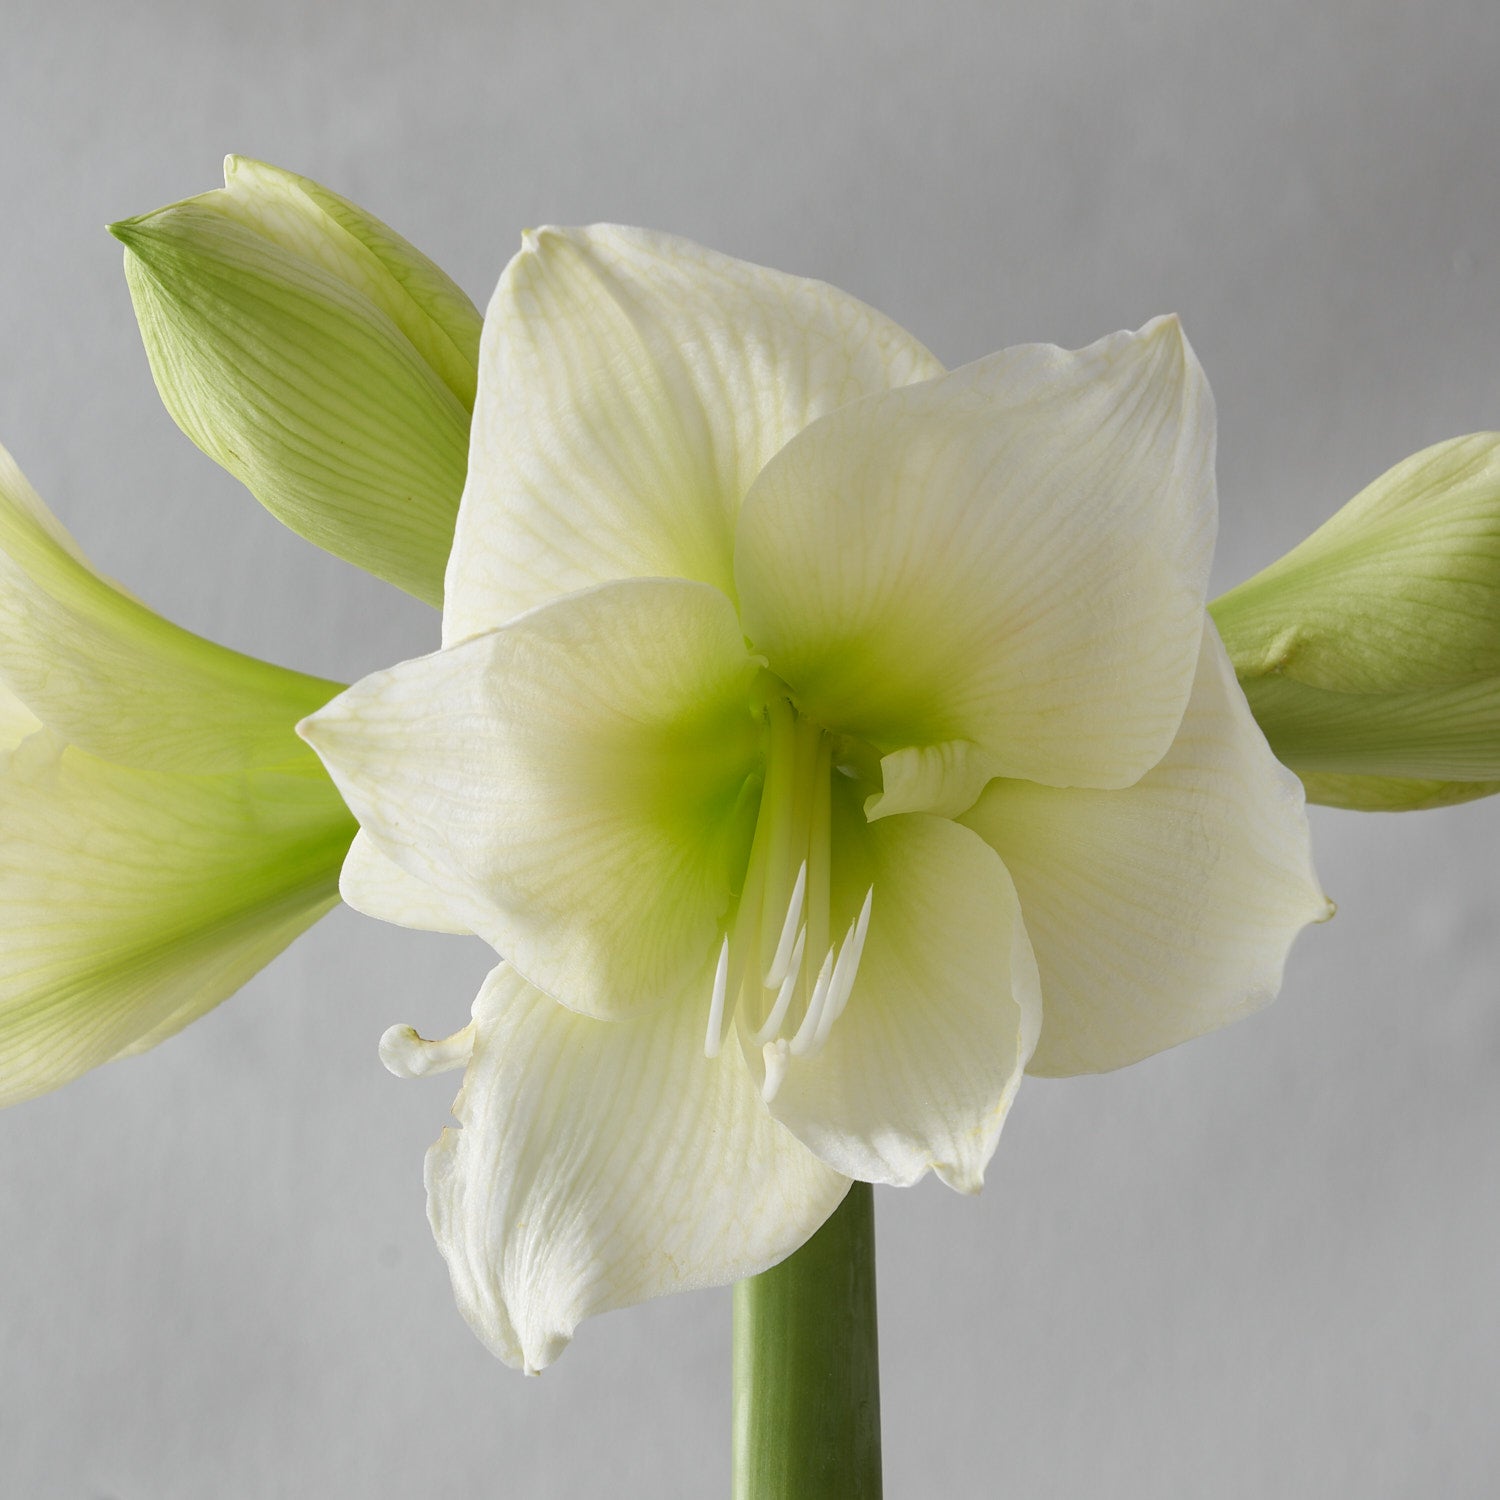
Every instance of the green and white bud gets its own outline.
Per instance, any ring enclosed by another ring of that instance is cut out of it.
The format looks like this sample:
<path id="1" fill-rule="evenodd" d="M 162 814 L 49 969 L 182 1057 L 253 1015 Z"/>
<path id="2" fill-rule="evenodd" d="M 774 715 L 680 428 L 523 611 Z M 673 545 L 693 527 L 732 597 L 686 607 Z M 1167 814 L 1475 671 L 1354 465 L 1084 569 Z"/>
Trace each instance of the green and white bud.
<path id="1" fill-rule="evenodd" d="M 1364 810 L 1404 810 L 1463 802 L 1500 790 L 1500 432 L 1454 438 L 1412 456 L 1381 476 L 1299 546 L 1210 606 L 1254 714 L 1279 758 L 1303 777 L 1310 800 Z"/>
<path id="2" fill-rule="evenodd" d="M 93 1066 L 162 1041 L 233 992 L 338 901 L 338 874 L 355 825 L 318 762 L 293 733 L 294 721 L 337 691 L 337 685 L 255 661 L 175 627 L 98 575 L 0 448 L 0 871 L 0 1106 L 53 1089 Z"/>
<path id="3" fill-rule="evenodd" d="M 225 187 L 110 227 L 126 247 L 125 272 L 150 363 L 162 400 L 178 425 L 206 453 L 247 485 L 267 508 L 300 536 L 437 605 L 466 465 L 481 316 L 468 298 L 438 267 L 380 221 L 308 179 L 233 155 L 225 163 Z"/>

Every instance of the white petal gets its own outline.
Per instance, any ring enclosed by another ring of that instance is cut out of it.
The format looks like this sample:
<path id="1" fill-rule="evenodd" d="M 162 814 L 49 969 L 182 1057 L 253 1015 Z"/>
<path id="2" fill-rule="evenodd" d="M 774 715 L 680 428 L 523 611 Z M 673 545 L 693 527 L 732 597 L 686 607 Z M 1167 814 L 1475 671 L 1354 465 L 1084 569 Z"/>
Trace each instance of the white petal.
<path id="1" fill-rule="evenodd" d="M 928 815 L 892 816 L 866 826 L 850 793 L 840 790 L 835 800 L 833 933 L 844 932 L 873 886 L 869 928 L 852 993 L 821 1048 L 811 1056 L 790 1058 L 770 1110 L 831 1167 L 855 1179 L 907 1185 L 933 1169 L 950 1187 L 977 1192 L 1035 1039 L 1041 1012 L 1036 970 L 1013 885 L 999 858 L 966 828 Z M 765 1064 L 761 1050 L 749 1045 L 745 1054 L 753 1069 Z"/>
<path id="2" fill-rule="evenodd" d="M 771 1119 L 738 1055 L 732 1048 L 711 1062 L 702 1055 L 702 1013 L 682 1006 L 628 1022 L 604 1022 L 569 1013 L 502 966 L 491 975 L 474 1006 L 474 1050 L 455 1109 L 461 1128 L 446 1130 L 427 1156 L 429 1214 L 462 1313 L 481 1340 L 504 1361 L 536 1372 L 556 1358 L 583 1318 L 672 1292 L 728 1283 L 762 1271 L 797 1249 L 837 1206 L 848 1186 Z"/>
<path id="3" fill-rule="evenodd" d="M 867 798 L 865 812 L 871 820 L 903 812 L 924 811 L 945 817 L 954 817 L 970 808 L 992 775 L 985 758 L 970 742 L 950 741 L 935 745 L 911 746 L 883 755 L 881 762 L 881 791 Z"/>
<path id="4" fill-rule="evenodd" d="M 383 854 L 363 830 L 355 836 L 340 872 L 339 889 L 343 901 L 355 910 L 379 920 L 414 929 L 459 934 L 468 933 L 471 929 L 450 911 L 441 894 Z"/>
<path id="5" fill-rule="evenodd" d="M 1174 319 L 1159 319 L 1135 334 L 1116 334 L 1074 354 L 1043 345 L 1014 348 L 935 380 L 853 404 L 807 429 L 770 462 L 745 498 L 735 570 L 746 633 L 815 721 L 868 739 L 883 751 L 969 740 L 990 771 L 1060 785 L 1128 786 L 1164 753 L 1180 719 L 1192 680 L 1215 517 L 1212 401 L 1204 378 Z M 966 784 L 975 773 L 972 757 L 959 767 Z M 951 806 L 956 795 L 942 790 L 933 806 Z"/>
<path id="6" fill-rule="evenodd" d="M 367 833 L 384 854 L 435 891 L 451 911 L 538 985 L 576 1010 L 617 1015 L 659 1004 L 701 984 L 705 1002 L 725 914 L 748 857 L 763 728 L 749 707 L 753 672 L 730 601 L 706 585 L 677 580 L 627 580 L 549 604 L 488 635 L 363 680 L 303 726 Z"/>
<path id="7" fill-rule="evenodd" d="M 337 901 L 336 874 L 353 826 L 331 787 L 320 776 L 276 773 L 191 777 L 123 768 L 95 759 L 40 729 L 0 761 L 0 1063 L 0 1105 L 56 1087 L 99 1063 L 158 1041 L 223 1000 Z"/>
<path id="8" fill-rule="evenodd" d="M 964 820 L 998 850 L 1015 880 L 1040 969 L 1044 1004 L 1042 1036 L 1030 1070 L 1065 1075 L 1118 1067 L 1228 1023 L 1271 1001 L 1279 988 L 1287 952 L 1299 929 L 1332 914 L 1312 867 L 1302 790 L 1296 778 L 1274 760 L 1250 713 L 1212 625 L 1205 629 L 1198 673 L 1180 732 L 1164 759 L 1135 786 L 1121 791 L 1060 790 L 1016 782 L 995 782 Z"/>
<path id="9" fill-rule="evenodd" d="M 705 581 L 731 592 L 733 531 L 742 495 L 765 461 L 810 421 L 849 400 L 936 374 L 942 366 L 910 336 L 879 314 L 830 286 L 752 266 L 667 235 L 606 225 L 531 232 L 502 278 L 485 320 L 469 470 L 446 582 L 444 640 L 447 645 L 496 626 L 529 607 L 598 582 L 629 576 L 677 576 Z"/>
<path id="10" fill-rule="evenodd" d="M 205 640 L 166 621 L 99 575 L 88 563 L 4 449 L 0 447 L 0 677 L 33 714 L 78 747 L 120 763 L 157 771 L 216 772 L 310 760 L 291 731 L 297 720 L 327 700 L 339 686 L 261 662 Z"/>

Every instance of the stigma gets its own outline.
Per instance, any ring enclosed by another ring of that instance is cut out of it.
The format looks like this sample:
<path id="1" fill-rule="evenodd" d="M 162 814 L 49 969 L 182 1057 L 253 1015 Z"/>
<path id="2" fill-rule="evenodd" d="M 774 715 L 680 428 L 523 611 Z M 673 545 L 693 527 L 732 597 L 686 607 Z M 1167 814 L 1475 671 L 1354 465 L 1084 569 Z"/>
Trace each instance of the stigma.
<path id="1" fill-rule="evenodd" d="M 868 889 L 858 913 L 843 933 L 830 933 L 832 776 L 839 773 L 833 762 L 833 737 L 797 714 L 783 692 L 770 694 L 767 703 L 768 737 L 765 777 L 741 898 L 717 956 L 704 1051 L 710 1059 L 718 1054 L 736 1015 L 765 1059 L 764 1096 L 769 1103 L 779 1088 L 792 1058 L 811 1057 L 821 1049 L 853 993 L 870 921 L 874 887 Z"/>

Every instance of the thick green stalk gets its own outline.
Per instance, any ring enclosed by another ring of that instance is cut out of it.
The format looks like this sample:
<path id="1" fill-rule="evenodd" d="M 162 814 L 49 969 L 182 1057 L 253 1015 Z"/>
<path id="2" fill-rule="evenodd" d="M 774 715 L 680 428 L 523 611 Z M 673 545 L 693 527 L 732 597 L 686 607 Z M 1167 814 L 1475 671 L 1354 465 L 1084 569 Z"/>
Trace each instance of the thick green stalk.
<path id="1" fill-rule="evenodd" d="M 804 1247 L 773 1269 L 737 1284 L 734 1290 L 733 1500 L 879 1500 L 882 1494 L 873 1197 L 871 1185 L 855 1182 L 840 1207 Z"/>

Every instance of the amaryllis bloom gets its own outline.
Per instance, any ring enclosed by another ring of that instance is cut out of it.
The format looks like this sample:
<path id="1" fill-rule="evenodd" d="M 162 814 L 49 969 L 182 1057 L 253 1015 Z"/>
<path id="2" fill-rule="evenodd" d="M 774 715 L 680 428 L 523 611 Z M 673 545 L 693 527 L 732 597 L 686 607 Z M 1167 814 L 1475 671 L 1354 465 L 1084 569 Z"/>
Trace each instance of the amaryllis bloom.
<path id="1" fill-rule="evenodd" d="M 1295 932 L 1329 912 L 1311 866 L 1302 792 L 1254 724 L 1203 604 L 1215 522 L 1213 409 L 1205 379 L 1174 318 L 1075 351 L 1022 345 L 949 373 L 907 333 L 845 294 L 639 230 L 599 227 L 529 233 L 488 308 L 467 480 L 446 580 L 443 650 L 364 679 L 303 725 L 362 824 L 341 885 L 350 904 L 400 924 L 477 932 L 502 955 L 460 1033 L 437 1043 L 394 1029 L 382 1050 L 398 1072 L 467 1065 L 456 1118 L 428 1155 L 429 1213 L 465 1318 L 501 1358 L 535 1370 L 554 1359 L 583 1317 L 657 1294 L 741 1278 L 783 1259 L 817 1230 L 853 1179 L 909 1185 L 930 1170 L 961 1191 L 977 1190 L 1024 1069 L 1057 1075 L 1117 1067 L 1226 1023 L 1273 997 Z"/>

